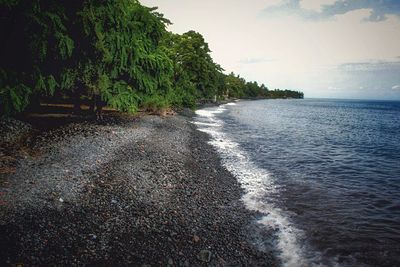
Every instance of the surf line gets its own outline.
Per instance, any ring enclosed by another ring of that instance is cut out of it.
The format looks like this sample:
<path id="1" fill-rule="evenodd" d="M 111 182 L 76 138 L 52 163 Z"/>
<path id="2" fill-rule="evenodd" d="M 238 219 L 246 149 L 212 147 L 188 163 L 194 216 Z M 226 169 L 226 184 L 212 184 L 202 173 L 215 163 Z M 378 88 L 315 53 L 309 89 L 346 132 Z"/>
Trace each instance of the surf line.
<path id="1" fill-rule="evenodd" d="M 249 158 L 245 151 L 239 148 L 239 144 L 231 140 L 222 130 L 224 122 L 215 115 L 226 111 L 225 107 L 233 104 L 226 104 L 219 107 L 201 109 L 196 111 L 196 116 L 193 122 L 199 130 L 208 134 L 212 137 L 209 143 L 215 147 L 222 158 L 222 162 L 225 168 L 235 176 L 241 185 L 245 192 L 242 199 L 247 209 L 259 212 L 265 215 L 257 222 L 267 227 L 270 227 L 276 231 L 277 241 L 277 248 L 280 253 L 279 256 L 283 265 L 288 267 L 301 266 L 309 266 L 310 264 L 304 256 L 299 240 L 304 233 L 295 227 L 281 209 L 266 201 L 266 196 L 277 192 L 277 188 L 270 174 L 265 170 L 256 166 Z"/>

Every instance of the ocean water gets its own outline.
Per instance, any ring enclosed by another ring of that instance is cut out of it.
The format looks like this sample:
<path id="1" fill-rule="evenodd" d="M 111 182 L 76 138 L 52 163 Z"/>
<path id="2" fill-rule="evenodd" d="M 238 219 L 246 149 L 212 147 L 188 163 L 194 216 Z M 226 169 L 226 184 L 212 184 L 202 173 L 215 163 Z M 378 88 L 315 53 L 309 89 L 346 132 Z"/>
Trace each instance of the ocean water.
<path id="1" fill-rule="evenodd" d="M 273 230 L 273 243 L 283 266 L 400 266 L 400 102 L 390 101 L 319 100 L 274 100 L 240 101 L 220 106 L 198 110 L 194 122 L 200 130 L 211 135 L 210 143 L 216 147 L 226 168 L 236 176 L 245 191 L 243 200 L 247 208 L 264 214 L 257 222 L 262 226 Z"/>

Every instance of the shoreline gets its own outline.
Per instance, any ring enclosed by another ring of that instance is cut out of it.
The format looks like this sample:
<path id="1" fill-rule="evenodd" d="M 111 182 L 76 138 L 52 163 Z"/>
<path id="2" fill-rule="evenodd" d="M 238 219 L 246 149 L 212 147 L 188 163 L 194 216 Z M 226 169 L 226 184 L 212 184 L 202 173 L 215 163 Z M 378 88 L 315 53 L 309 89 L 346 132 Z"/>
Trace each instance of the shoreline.
<path id="1" fill-rule="evenodd" d="M 259 215 L 246 209 L 241 199 L 243 192 L 236 178 L 223 167 L 216 150 L 208 142 L 211 138 L 205 133 L 198 131 L 191 121 L 193 114 L 189 114 L 163 118 L 148 115 L 138 118 L 127 118 L 104 123 L 76 122 L 36 135 L 28 144 L 35 153 L 25 155 L 16 160 L 14 173 L 0 174 L 0 232 L 2 237 L 0 257 L 3 264 L 23 263 L 29 265 L 107 265 L 112 264 L 142 266 L 277 266 L 278 261 L 268 247 L 262 252 L 255 244 L 255 235 L 269 235 L 255 223 Z"/>

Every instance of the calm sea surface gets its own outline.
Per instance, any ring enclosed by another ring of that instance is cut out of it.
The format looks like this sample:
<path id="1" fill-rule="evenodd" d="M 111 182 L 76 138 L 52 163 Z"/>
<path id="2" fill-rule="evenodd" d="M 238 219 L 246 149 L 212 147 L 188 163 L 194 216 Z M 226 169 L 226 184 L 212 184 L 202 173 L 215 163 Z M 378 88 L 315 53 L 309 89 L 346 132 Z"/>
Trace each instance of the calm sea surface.
<path id="1" fill-rule="evenodd" d="M 260 100 L 258 101 L 241 101 L 226 105 L 199 110 L 194 122 L 200 130 L 209 133 L 212 138 L 211 142 L 221 154 L 224 164 L 239 180 L 246 192 L 243 199 L 248 208 L 265 214 L 259 222 L 267 227 L 275 229 L 275 245 L 283 266 L 311 266 L 315 265 L 330 266 L 400 266 L 400 102 L 384 101 L 324 100 Z"/>

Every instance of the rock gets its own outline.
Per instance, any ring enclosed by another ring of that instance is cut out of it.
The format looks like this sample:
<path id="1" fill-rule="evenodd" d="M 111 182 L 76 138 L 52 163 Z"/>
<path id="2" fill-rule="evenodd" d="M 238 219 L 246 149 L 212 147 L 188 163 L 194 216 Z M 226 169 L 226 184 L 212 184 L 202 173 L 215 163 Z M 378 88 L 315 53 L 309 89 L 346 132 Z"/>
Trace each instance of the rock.
<path id="1" fill-rule="evenodd" d="M 198 253 L 197 258 L 201 261 L 206 262 L 210 262 L 212 253 L 208 250 L 202 250 Z"/>
<path id="2" fill-rule="evenodd" d="M 218 262 L 220 265 L 221 266 L 227 266 L 227 262 L 223 259 L 224 258 L 218 257 Z"/>
<path id="3" fill-rule="evenodd" d="M 196 243 L 200 241 L 200 237 L 196 235 L 194 235 L 193 238 L 193 242 Z"/>
<path id="4" fill-rule="evenodd" d="M 26 265 L 79 265 L 94 265 L 99 262 L 118 262 L 122 265 L 147 267 L 154 266 L 226 266 L 224 259 L 232 266 L 246 265 L 251 266 L 275 266 L 264 254 L 256 255 L 248 248 L 244 251 L 241 246 L 242 237 L 240 229 L 246 229 L 248 221 L 252 220 L 253 213 L 245 210 L 240 198 L 241 189 L 235 178 L 219 166 L 219 157 L 207 143 L 208 138 L 204 133 L 196 131 L 188 121 L 180 119 L 169 121 L 151 117 L 154 122 L 145 117 L 141 125 L 135 128 L 130 124 L 105 128 L 101 125 L 73 124 L 64 131 L 56 130 L 38 140 L 38 147 L 42 149 L 42 156 L 29 158 L 19 164 L 12 185 L 7 185 L 7 199 L 16 199 L 15 203 L 7 206 L 13 213 L 6 217 L 0 216 L 0 228 L 4 228 L 5 241 L 9 248 L 0 251 L 0 266 L 9 265 L 21 258 L 26 259 Z M 64 252 L 77 245 L 83 248 L 69 253 Z M 7 252 L 10 262 L 3 264 L 3 257 Z M 139 155 L 139 149 L 146 150 L 146 157 Z M 73 135 L 81 129 L 85 131 L 79 135 Z M 93 132 L 100 132 L 94 139 Z M 114 136 L 110 131 L 119 131 Z M 4 199 L 0 192 L 0 202 Z M 35 180 L 35 186 L 29 183 Z M 219 231 L 214 225 L 220 225 Z"/>
<path id="5" fill-rule="evenodd" d="M 62 204 L 64 201 L 64 199 L 63 198 L 59 198 L 59 200 Z"/>
<path id="6" fill-rule="evenodd" d="M 182 266 L 185 267 L 190 267 L 190 263 L 189 260 L 185 260 Z"/>

